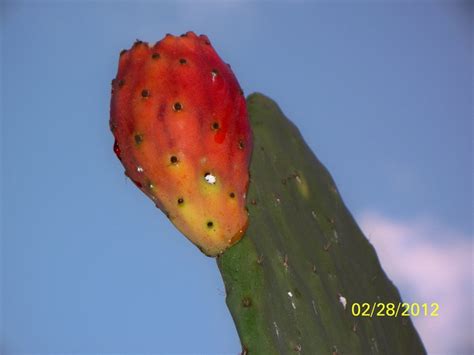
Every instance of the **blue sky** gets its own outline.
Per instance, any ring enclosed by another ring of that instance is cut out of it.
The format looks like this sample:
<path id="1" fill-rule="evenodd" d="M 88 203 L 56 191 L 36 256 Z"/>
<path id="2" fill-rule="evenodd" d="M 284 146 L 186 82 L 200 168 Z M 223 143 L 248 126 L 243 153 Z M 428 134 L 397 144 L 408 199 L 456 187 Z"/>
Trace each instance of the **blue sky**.
<path id="1" fill-rule="evenodd" d="M 168 33 L 180 34 L 189 30 L 207 34 L 221 57 L 231 64 L 246 94 L 259 91 L 275 99 L 302 132 L 305 139 L 332 174 L 347 205 L 380 252 L 382 262 L 406 299 L 416 302 L 438 302 L 446 311 L 440 320 L 415 319 L 431 353 L 472 351 L 472 308 L 472 133 L 473 7 L 468 1 L 418 2 L 393 1 L 321 2 L 300 1 L 142 2 L 9 1 L 1 3 L 2 192 L 2 265 L 2 345 L 4 354 L 68 352 L 93 353 L 237 353 L 241 346 L 224 302 L 224 288 L 214 260 L 202 256 L 123 175 L 123 169 L 111 151 L 113 140 L 108 128 L 110 81 L 115 76 L 119 51 L 130 46 L 136 38 L 154 43 Z"/>

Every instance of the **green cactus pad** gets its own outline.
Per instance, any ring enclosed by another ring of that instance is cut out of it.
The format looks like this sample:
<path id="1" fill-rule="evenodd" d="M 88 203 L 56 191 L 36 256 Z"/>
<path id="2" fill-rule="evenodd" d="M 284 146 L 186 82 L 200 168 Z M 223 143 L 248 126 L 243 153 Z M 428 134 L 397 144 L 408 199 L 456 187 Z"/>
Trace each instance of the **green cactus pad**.
<path id="1" fill-rule="evenodd" d="M 254 136 L 254 148 L 251 166 L 251 181 L 247 198 L 250 223 L 246 236 L 241 241 L 218 258 L 218 264 L 224 280 L 227 296 L 226 300 L 236 325 L 242 343 L 243 353 L 256 354 L 425 354 L 424 347 L 409 317 L 354 317 L 351 313 L 352 303 L 402 303 L 399 293 L 382 269 L 374 249 L 365 237 L 344 204 L 329 173 L 307 146 L 298 130 L 284 115 L 274 101 L 260 94 L 251 94 L 247 100 Z"/>

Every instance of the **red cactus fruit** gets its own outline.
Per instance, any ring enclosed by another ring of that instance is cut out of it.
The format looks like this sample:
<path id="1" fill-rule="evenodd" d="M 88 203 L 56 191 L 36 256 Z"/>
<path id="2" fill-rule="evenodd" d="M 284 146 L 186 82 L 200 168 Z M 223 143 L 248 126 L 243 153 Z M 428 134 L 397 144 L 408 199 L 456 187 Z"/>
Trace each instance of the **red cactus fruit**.
<path id="1" fill-rule="evenodd" d="M 249 165 L 252 147 L 252 137 L 244 95 L 230 67 L 220 59 L 206 36 L 189 32 L 179 37 L 169 35 L 152 46 L 138 40 L 130 50 L 121 51 L 117 76 L 112 82 L 112 94 L 110 116 L 110 126 L 115 138 L 114 151 L 125 167 L 125 173 L 144 193 L 150 197 L 180 231 L 207 255 L 214 256 L 219 254 L 242 238 L 248 224 L 248 216 L 245 206 L 246 194 L 249 178 Z"/>

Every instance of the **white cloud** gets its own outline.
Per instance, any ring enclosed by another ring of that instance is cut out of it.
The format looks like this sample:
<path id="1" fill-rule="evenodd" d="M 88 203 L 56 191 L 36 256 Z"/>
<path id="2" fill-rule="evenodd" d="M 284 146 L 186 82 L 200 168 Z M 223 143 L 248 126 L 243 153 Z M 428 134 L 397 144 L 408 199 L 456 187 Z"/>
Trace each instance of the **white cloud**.
<path id="1" fill-rule="evenodd" d="M 463 234 L 428 219 L 407 221 L 400 221 L 385 217 L 377 213 L 367 212 L 358 217 L 358 221 L 369 239 L 376 249 L 383 268 L 399 289 L 405 302 L 429 303 L 439 303 L 439 317 L 416 317 L 412 318 L 428 352 L 432 354 L 474 354 L 473 327 L 473 263 L 473 253 L 472 236 Z"/>

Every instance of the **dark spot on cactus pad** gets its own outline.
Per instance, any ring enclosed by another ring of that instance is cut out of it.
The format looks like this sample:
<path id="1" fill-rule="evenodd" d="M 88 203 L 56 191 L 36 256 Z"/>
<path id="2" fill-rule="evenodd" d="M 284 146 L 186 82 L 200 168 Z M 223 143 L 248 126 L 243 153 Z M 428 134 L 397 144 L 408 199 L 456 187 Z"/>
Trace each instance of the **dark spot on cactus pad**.
<path id="1" fill-rule="evenodd" d="M 252 305 L 252 301 L 250 297 L 246 296 L 244 298 L 243 296 L 242 302 L 242 306 L 246 308 L 250 307 Z"/>
<path id="2" fill-rule="evenodd" d="M 160 54 L 158 53 L 153 53 L 152 55 L 152 59 L 159 59 L 160 58 Z"/>
<path id="3" fill-rule="evenodd" d="M 170 162 L 173 164 L 177 164 L 178 162 L 178 158 L 175 156 L 171 156 L 170 158 Z"/>
<path id="4" fill-rule="evenodd" d="M 244 95 L 244 91 L 240 88 L 239 91 L 240 89 L 240 94 L 243 95 Z"/>
<path id="5" fill-rule="evenodd" d="M 174 103 L 173 108 L 174 111 L 178 112 L 182 110 L 183 109 L 183 105 L 179 102 L 175 102 L 177 103 Z"/>
<path id="6" fill-rule="evenodd" d="M 187 63 L 187 60 L 184 58 L 180 58 L 179 61 L 181 65 L 183 65 Z"/>
<path id="7" fill-rule="evenodd" d="M 118 82 L 118 84 L 119 88 L 124 86 L 125 82 L 125 80 L 124 79 L 120 79 Z"/>
<path id="8" fill-rule="evenodd" d="M 214 225 L 215 224 L 211 221 L 209 221 L 208 220 L 207 225 L 208 228 L 212 228 Z"/>
<path id="9" fill-rule="evenodd" d="M 212 129 L 214 130 L 218 130 L 219 128 L 219 124 L 218 122 L 214 122 L 213 124 L 212 122 Z"/>
<path id="10" fill-rule="evenodd" d="M 181 34 L 180 37 L 187 37 L 187 33 L 183 33 L 185 34 Z"/>
<path id="11" fill-rule="evenodd" d="M 232 192 L 228 195 L 232 198 L 235 198 L 235 194 L 236 193 Z"/>
<path id="12" fill-rule="evenodd" d="M 144 98 L 146 98 L 150 96 L 150 93 L 148 89 L 143 89 L 141 93 L 141 96 Z"/>
<path id="13" fill-rule="evenodd" d="M 121 155 L 120 157 L 121 152 L 120 148 L 116 140 L 115 140 L 113 149 L 118 159 L 121 160 Z"/>
<path id="14" fill-rule="evenodd" d="M 128 50 L 124 49 L 120 52 L 120 56 L 124 55 L 127 51 Z"/>
<path id="15" fill-rule="evenodd" d="M 134 138 L 136 145 L 140 145 L 142 143 L 143 139 L 143 135 L 139 133 L 138 133 L 134 135 Z"/>
<path id="16" fill-rule="evenodd" d="M 243 139 L 239 140 L 238 145 L 239 149 L 242 150 L 245 148 L 245 144 L 243 140 L 241 140 Z"/>
<path id="17" fill-rule="evenodd" d="M 133 46 L 138 46 L 144 43 L 144 42 L 138 39 L 135 40 L 137 41 L 135 41 Z"/>
<path id="18" fill-rule="evenodd" d="M 177 201 L 179 205 L 182 205 L 184 202 L 184 200 L 181 196 L 180 199 L 179 197 Z"/>
<path id="19" fill-rule="evenodd" d="M 211 72 L 212 77 L 214 77 L 218 75 L 218 70 L 216 69 L 212 69 Z"/>

